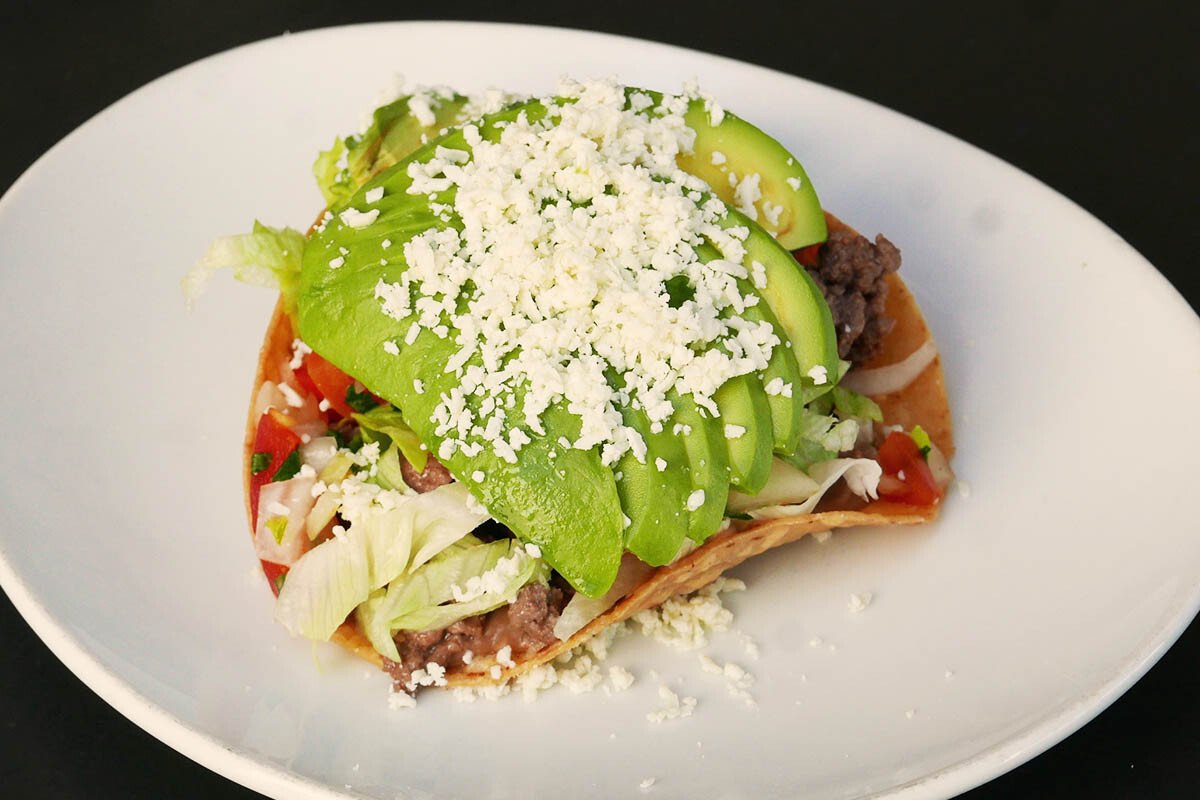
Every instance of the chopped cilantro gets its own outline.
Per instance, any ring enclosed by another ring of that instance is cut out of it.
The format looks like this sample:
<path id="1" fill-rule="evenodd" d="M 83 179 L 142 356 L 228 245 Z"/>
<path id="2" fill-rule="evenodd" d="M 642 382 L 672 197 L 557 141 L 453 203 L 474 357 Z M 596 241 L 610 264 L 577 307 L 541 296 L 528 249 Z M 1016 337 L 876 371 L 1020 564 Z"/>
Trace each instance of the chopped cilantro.
<path id="1" fill-rule="evenodd" d="M 255 475 L 259 474 L 266 470 L 270 465 L 272 458 L 270 454 L 265 452 L 254 452 L 251 458 L 250 465 L 251 473 Z"/>
<path id="2" fill-rule="evenodd" d="M 353 383 L 347 387 L 345 398 L 346 403 L 355 411 L 359 413 L 367 413 L 378 405 L 371 393 L 365 390 L 359 392 Z"/>
<path id="3" fill-rule="evenodd" d="M 917 445 L 923 458 L 927 459 L 932 445 L 930 437 L 927 433 L 920 425 L 916 425 L 911 432 L 911 437 Z"/>
<path id="4" fill-rule="evenodd" d="M 272 482 L 284 481 L 293 477 L 300 471 L 301 463 L 299 449 L 297 448 L 290 453 L 272 477 Z"/>
<path id="5" fill-rule="evenodd" d="M 271 518 L 266 521 L 265 526 L 271 533 L 277 544 L 281 544 L 288 524 L 288 517 L 277 516 Z"/>

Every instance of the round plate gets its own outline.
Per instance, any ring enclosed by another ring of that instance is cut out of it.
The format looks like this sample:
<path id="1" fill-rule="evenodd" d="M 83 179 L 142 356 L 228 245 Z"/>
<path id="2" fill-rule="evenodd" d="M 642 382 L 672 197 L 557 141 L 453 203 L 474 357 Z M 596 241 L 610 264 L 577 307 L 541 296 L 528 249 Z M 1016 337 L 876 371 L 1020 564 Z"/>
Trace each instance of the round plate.
<path id="1" fill-rule="evenodd" d="M 0 324 L 9 389 L 0 400 L 8 426 L 0 492 L 0 582 L 31 625 L 65 663 L 118 710 L 186 755 L 258 791 L 289 798 L 451 796 L 539 797 L 567 786 L 580 798 L 636 794 L 644 779 L 663 797 L 941 797 L 969 788 L 1030 758 L 1082 725 L 1143 674 L 1192 618 L 1200 601 L 1200 536 L 1188 502 L 1200 436 L 1195 426 L 1156 427 L 1137 400 L 1176 409 L 1200 408 L 1200 322 L 1164 279 L 1112 231 L 1042 184 L 977 149 L 884 108 L 784 74 L 677 48 L 599 34 L 478 24 L 406 23 L 344 28 L 279 38 L 210 58 L 158 80 L 97 116 L 45 155 L 0 201 L 0 293 L 11 300 Z M 621 694 L 548 692 L 537 702 L 455 703 L 447 694 L 427 693 L 414 711 L 389 711 L 386 678 L 332 649 L 290 639 L 271 620 L 271 599 L 253 557 L 242 511 L 240 444 L 255 356 L 274 297 L 222 280 L 187 314 L 178 281 L 213 236 L 246 230 L 254 218 L 303 228 L 322 205 L 307 169 L 318 150 L 351 129 L 395 72 L 419 83 L 546 92 L 559 76 L 618 76 L 627 83 L 674 89 L 690 78 L 779 139 L 803 160 L 827 207 L 867 234 L 883 231 L 904 250 L 906 280 L 917 294 L 941 348 L 958 427 L 960 488 L 948 496 L 941 522 L 921 529 L 856 530 L 780 549 L 734 571 L 751 589 L 730 599 L 738 631 L 756 640 L 762 656 L 752 660 L 736 632 L 716 636 L 707 653 L 753 672 L 755 708 L 731 696 L 695 658 L 635 637 L 621 639 L 610 661 L 633 669 L 639 682 Z M 648 722 L 661 683 L 700 701 L 693 717 L 657 724 Z M 850 594 L 873 594 L 867 610 L 850 611 Z"/>

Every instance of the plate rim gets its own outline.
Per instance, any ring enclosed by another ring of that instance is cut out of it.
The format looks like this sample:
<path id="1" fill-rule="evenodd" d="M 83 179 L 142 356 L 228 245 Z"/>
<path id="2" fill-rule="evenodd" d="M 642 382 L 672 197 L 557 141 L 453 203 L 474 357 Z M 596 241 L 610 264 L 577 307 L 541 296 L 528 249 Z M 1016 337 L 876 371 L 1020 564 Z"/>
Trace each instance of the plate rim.
<path id="1" fill-rule="evenodd" d="M 336 800 L 350 795 L 314 779 L 304 777 L 197 730 L 153 702 L 102 664 L 98 656 L 49 613 L 24 579 L 9 562 L 0 539 L 0 587 L 35 634 L 82 683 L 124 717 L 183 756 L 247 788 L 265 794 L 315 800 Z M 839 88 L 753 62 L 656 40 L 557 25 L 455 20 L 397 20 L 326 26 L 259 39 L 204 56 L 152 79 L 89 116 L 30 164 L 0 197 L 0 217 L 42 167 L 72 140 L 85 135 L 100 119 L 116 113 L 131 100 L 182 73 L 247 49 L 268 47 L 283 38 L 314 38 L 366 28 L 426 29 L 443 28 L 504 30 L 542 35 L 566 35 L 663 49 L 773 74 L 872 108 L 958 147 L 962 147 L 1027 180 L 1112 236 L 1142 270 L 1141 280 L 1156 281 L 1200 328 L 1200 317 L 1170 281 L 1117 232 L 1085 208 L 1035 176 L 972 143 L 904 113 Z M 1200 611 L 1200 585 L 1195 584 L 1189 601 L 1176 608 L 1107 679 L 995 744 L 932 773 L 861 797 L 873 800 L 919 800 L 948 797 L 979 786 L 1010 771 L 1057 745 L 1099 715 L 1142 678 L 1177 641 Z"/>

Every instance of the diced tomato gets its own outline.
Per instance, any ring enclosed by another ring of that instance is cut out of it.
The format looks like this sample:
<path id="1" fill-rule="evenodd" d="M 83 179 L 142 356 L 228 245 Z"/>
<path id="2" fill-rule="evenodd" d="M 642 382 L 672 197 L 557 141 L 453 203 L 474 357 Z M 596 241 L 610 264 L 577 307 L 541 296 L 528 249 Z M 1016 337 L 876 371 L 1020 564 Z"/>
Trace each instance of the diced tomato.
<path id="1" fill-rule="evenodd" d="M 819 262 L 819 252 L 823 243 L 818 243 L 793 251 L 794 258 L 801 264 L 807 267 L 816 267 Z"/>
<path id="2" fill-rule="evenodd" d="M 349 418 L 354 412 L 346 403 L 347 389 L 354 383 L 354 379 L 315 352 L 304 355 L 305 376 L 311 381 L 318 396 L 326 400 L 334 411 L 343 418 Z"/>
<path id="3" fill-rule="evenodd" d="M 261 561 L 261 565 L 264 573 L 273 592 L 277 596 L 282 585 L 283 578 L 287 573 L 289 568 L 285 565 L 281 565 L 266 561 Z"/>
<path id="4" fill-rule="evenodd" d="M 878 487 L 880 498 L 915 505 L 926 506 L 936 504 L 942 494 L 925 459 L 917 445 L 910 435 L 901 431 L 894 431 L 885 439 L 878 452 L 878 460 L 884 472 Z"/>
<path id="5" fill-rule="evenodd" d="M 276 409 L 271 408 L 260 417 L 256 431 L 252 454 L 264 453 L 271 458 L 266 467 L 250 475 L 250 499 L 253 522 L 257 527 L 259 493 L 262 486 L 270 481 L 285 461 L 301 444 L 300 438 L 292 429 L 293 422 L 284 414 Z"/>
<path id="6" fill-rule="evenodd" d="M 306 394 L 312 395 L 320 397 L 320 391 L 308 373 L 308 359 L 314 357 L 311 355 L 307 355 L 298 368 L 294 369 L 293 372 L 297 381 Z"/>

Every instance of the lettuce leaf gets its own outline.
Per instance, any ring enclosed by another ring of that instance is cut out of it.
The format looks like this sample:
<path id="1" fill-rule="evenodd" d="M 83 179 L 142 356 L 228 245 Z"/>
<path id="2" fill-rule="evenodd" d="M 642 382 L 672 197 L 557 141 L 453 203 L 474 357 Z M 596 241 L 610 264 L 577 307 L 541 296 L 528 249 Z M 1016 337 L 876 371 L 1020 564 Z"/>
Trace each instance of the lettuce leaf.
<path id="1" fill-rule="evenodd" d="M 286 299 L 294 295 L 295 286 L 301 267 L 306 240 L 302 233 L 291 228 L 272 228 L 255 220 L 252 232 L 219 238 L 212 243 L 204 255 L 183 278 L 182 285 L 189 308 L 202 292 L 213 275 L 221 269 L 232 269 L 236 280 L 252 285 L 279 289 Z"/>
<path id="2" fill-rule="evenodd" d="M 392 637 L 397 630 L 433 630 L 446 627 L 462 619 L 484 613 L 512 602 L 522 587 L 534 580 L 546 581 L 550 569 L 545 563 L 526 554 L 522 545 L 516 539 L 503 539 L 485 544 L 472 537 L 468 537 L 446 549 L 419 569 L 392 582 L 385 590 L 376 592 L 358 608 L 356 614 L 364 633 L 379 653 L 395 661 L 401 660 Z M 471 591 L 471 578 L 476 578 L 475 591 Z"/>
<path id="3" fill-rule="evenodd" d="M 328 208 L 344 203 L 352 195 L 354 187 L 350 185 L 347 171 L 341 165 L 347 155 L 346 142 L 338 136 L 330 149 L 320 152 L 312 167 L 313 174 Z"/>
<path id="4" fill-rule="evenodd" d="M 423 448 L 422 442 L 404 420 L 400 412 L 392 406 L 377 406 L 367 413 L 353 415 L 355 420 L 359 425 L 365 442 L 380 441 L 382 449 L 387 450 L 385 446 L 389 441 L 396 446 L 407 461 L 419 472 L 423 472 L 427 463 L 428 451 Z"/>
<path id="5" fill-rule="evenodd" d="M 883 418 L 882 410 L 871 398 L 840 386 L 835 386 L 831 392 L 833 403 L 839 417 L 843 419 L 854 418 L 860 420 L 869 420 L 875 422 L 882 422 Z"/>
<path id="6" fill-rule="evenodd" d="M 342 508 L 351 525 L 346 534 L 322 543 L 299 558 L 293 565 L 276 602 L 275 618 L 293 634 L 326 641 L 354 609 L 374 592 L 402 575 L 412 572 L 473 530 L 489 517 L 461 483 L 451 483 L 424 494 L 403 497 L 392 507 Z"/>
<path id="7" fill-rule="evenodd" d="M 777 456 L 795 467 L 804 470 L 817 463 L 834 459 L 841 453 L 854 448 L 859 429 L 858 422 L 853 419 L 840 419 L 830 414 L 820 414 L 807 407 L 802 413 L 801 422 L 802 432 L 796 451 L 791 454 L 782 454 Z"/>
<path id="8" fill-rule="evenodd" d="M 807 477 L 812 480 L 812 487 L 807 497 L 797 496 L 791 497 L 780 503 L 776 492 L 768 499 L 775 504 L 753 507 L 755 498 L 749 498 L 751 507 L 745 509 L 752 519 L 771 519 L 811 513 L 824 495 L 839 479 L 844 478 L 848 487 L 856 494 L 866 500 L 876 499 L 878 483 L 883 470 L 875 460 L 864 458 L 843 458 L 826 461 L 813 465 L 807 472 Z"/>

